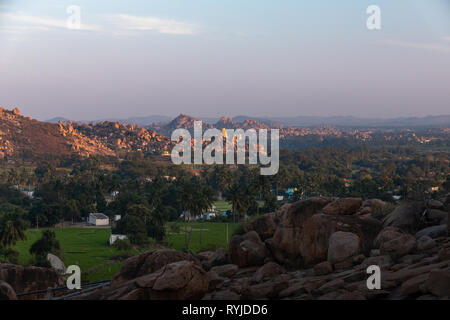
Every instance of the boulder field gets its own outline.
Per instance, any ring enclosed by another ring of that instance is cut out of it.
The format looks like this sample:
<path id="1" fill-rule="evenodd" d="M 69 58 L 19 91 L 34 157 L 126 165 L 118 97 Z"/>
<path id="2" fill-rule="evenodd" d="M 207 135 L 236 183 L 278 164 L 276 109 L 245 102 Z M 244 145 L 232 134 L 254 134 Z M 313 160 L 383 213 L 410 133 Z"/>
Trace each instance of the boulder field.
<path id="1" fill-rule="evenodd" d="M 445 231 L 426 230 L 440 226 L 446 231 L 448 206 L 435 200 L 424 215 L 423 204 L 403 204 L 378 220 L 371 216 L 371 208 L 381 208 L 387 204 L 377 199 L 363 200 L 356 198 L 337 199 L 318 197 L 285 205 L 277 211 L 260 216 L 244 224 L 244 233 L 232 236 L 228 250 L 222 248 L 214 252 L 201 252 L 194 256 L 172 250 L 160 250 L 139 255 L 128 259 L 108 287 L 76 297 L 76 299 L 175 299 L 240 300 L 277 299 L 311 300 L 420 299 L 450 299 L 450 239 Z M 368 273 L 367 268 L 373 265 L 379 266 L 381 271 L 381 289 L 369 290 L 367 286 Z"/>
<path id="2" fill-rule="evenodd" d="M 195 255 L 164 249 L 145 253 L 129 258 L 118 272 L 109 286 L 74 297 L 70 299 L 108 300 L 162 299 L 203 300 L 254 300 L 265 299 L 308 300 L 329 300 L 412 299 L 425 300 L 450 298 L 450 239 L 447 226 L 450 201 L 433 200 L 428 203 L 411 203 L 401 204 L 391 212 L 380 216 L 379 211 L 387 204 L 377 199 L 363 200 L 356 198 L 339 199 L 316 197 L 285 205 L 277 211 L 254 218 L 244 224 L 244 233 L 235 235 L 231 238 L 228 250 L 222 248 L 215 251 L 201 252 Z M 47 276 L 37 277 L 40 271 L 34 270 L 34 276 L 26 276 L 24 269 L 13 270 L 13 265 L 0 265 L 0 299 L 16 299 L 15 292 L 50 286 L 48 282 L 58 283 L 59 279 Z M 381 289 L 368 289 L 367 280 L 371 275 L 366 268 L 376 265 L 381 269 Z M 17 281 L 16 271 L 24 275 L 23 280 Z M 372 216 L 372 211 L 376 209 L 377 213 Z"/>

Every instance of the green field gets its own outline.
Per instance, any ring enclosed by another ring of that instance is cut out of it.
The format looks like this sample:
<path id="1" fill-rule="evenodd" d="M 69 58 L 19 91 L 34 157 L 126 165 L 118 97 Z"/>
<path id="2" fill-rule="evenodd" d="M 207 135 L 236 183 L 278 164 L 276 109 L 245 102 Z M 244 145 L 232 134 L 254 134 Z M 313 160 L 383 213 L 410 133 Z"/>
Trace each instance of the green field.
<path id="1" fill-rule="evenodd" d="M 107 244 L 111 229 L 85 228 L 53 228 L 64 253 L 63 260 L 66 266 L 75 264 L 80 266 L 83 276 L 83 281 L 94 281 L 112 278 L 116 272 L 120 269 L 122 263 L 112 261 L 111 258 L 123 253 L 112 247 Z M 228 241 L 231 237 L 233 232 L 239 224 L 226 223 L 200 222 L 192 222 L 188 224 L 188 231 L 192 225 L 191 244 L 190 249 L 194 252 L 198 252 L 201 250 L 213 249 L 221 247 L 228 248 L 227 233 L 227 224 L 228 226 Z M 34 242 L 41 237 L 42 230 L 31 229 L 26 231 L 27 240 L 18 242 L 15 248 L 19 253 L 19 263 L 25 265 L 29 265 L 32 258 L 28 250 Z M 169 223 L 167 230 L 167 242 L 172 249 L 183 250 L 185 245 L 184 228 L 184 223 Z M 176 224 L 180 226 L 180 231 L 175 233 L 168 227 L 172 224 Z M 200 230 L 202 230 L 202 244 L 200 244 Z M 133 254 L 139 253 L 136 249 Z"/>
<path id="2" fill-rule="evenodd" d="M 239 225 L 238 223 L 194 222 L 187 223 L 188 233 L 192 227 L 190 246 L 190 250 L 196 253 L 197 252 L 209 250 L 214 250 L 217 248 L 228 248 L 228 243 L 234 231 Z M 170 243 L 173 248 L 179 250 L 183 250 L 185 246 L 185 225 L 181 221 L 176 223 L 171 223 L 179 226 L 180 231 L 176 233 L 172 232 L 170 228 L 167 228 L 167 242 Z M 202 234 L 202 243 L 200 243 L 200 230 Z M 227 234 L 227 229 L 228 231 L 228 237 Z"/>
<path id="3" fill-rule="evenodd" d="M 113 262 L 109 259 L 122 253 L 107 244 L 110 233 L 110 229 L 78 228 L 67 228 L 63 229 L 57 228 L 53 228 L 59 241 L 64 253 L 63 260 L 66 266 L 74 264 L 79 265 L 83 274 L 83 281 L 92 281 L 111 278 L 120 268 L 121 263 Z M 28 265 L 32 257 L 29 252 L 29 248 L 35 241 L 41 237 L 41 230 L 30 229 L 26 232 L 27 240 L 18 242 L 15 249 L 19 251 L 19 262 L 24 265 Z"/>

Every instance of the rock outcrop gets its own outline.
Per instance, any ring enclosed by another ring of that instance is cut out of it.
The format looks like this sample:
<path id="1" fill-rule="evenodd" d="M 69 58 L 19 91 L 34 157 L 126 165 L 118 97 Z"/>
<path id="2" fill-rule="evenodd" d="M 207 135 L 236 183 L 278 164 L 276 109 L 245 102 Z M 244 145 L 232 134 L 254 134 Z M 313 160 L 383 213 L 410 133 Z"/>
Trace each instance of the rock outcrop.
<path id="1" fill-rule="evenodd" d="M 208 290 L 209 286 L 208 278 L 205 271 L 196 263 L 192 261 L 183 260 L 177 262 L 169 263 L 157 270 L 153 272 L 125 282 L 121 283 L 116 282 L 111 284 L 111 286 L 94 292 L 78 296 L 74 299 L 83 299 L 92 300 L 96 299 L 105 300 L 194 300 L 201 299 Z"/>
<path id="2" fill-rule="evenodd" d="M 383 227 L 381 222 L 372 218 L 370 212 L 365 216 L 357 215 L 365 205 L 356 199 L 341 201 L 325 198 L 313 198 L 283 206 L 279 211 L 265 215 L 249 222 L 245 226 L 246 234 L 232 236 L 229 251 L 220 248 L 215 252 L 202 252 L 195 257 L 171 250 L 161 250 L 136 256 L 127 260 L 109 287 L 82 295 L 76 299 L 193 299 L 216 300 L 255 300 L 263 299 L 328 300 L 332 299 L 353 300 L 396 299 L 449 299 L 450 269 L 450 236 L 441 235 L 434 238 L 424 235 L 417 238 L 411 234 L 420 224 L 408 214 L 405 221 L 397 212 L 388 219 L 389 223 Z M 366 282 L 369 276 L 367 268 L 373 265 L 379 266 L 381 271 L 381 290 L 369 290 Z M 345 204 L 359 202 L 360 207 Z"/>
<path id="3" fill-rule="evenodd" d="M 242 236 L 238 235 L 233 236 L 230 242 L 230 258 L 232 263 L 238 265 L 239 267 L 256 266 L 263 264 L 266 256 L 266 248 L 264 244 L 258 235 L 255 231 L 251 231 Z"/>
<path id="4" fill-rule="evenodd" d="M 0 281 L 3 281 L 10 285 L 16 293 L 24 293 L 51 288 L 55 288 L 64 285 L 64 281 L 60 273 L 53 269 L 34 267 L 27 267 L 9 264 L 0 264 Z M 30 296 L 26 298 L 34 298 Z"/>
<path id="5" fill-rule="evenodd" d="M 0 300 L 17 300 L 17 298 L 16 294 L 14 290 L 9 284 L 4 281 L 0 280 Z"/>
<path id="6" fill-rule="evenodd" d="M 159 250 L 155 251 L 149 252 L 134 256 L 126 260 L 121 268 L 112 281 L 112 286 L 117 286 L 129 280 L 137 278 L 147 274 L 151 274 L 165 266 L 171 263 L 185 260 L 193 262 L 200 265 L 200 262 L 192 256 L 176 250 Z"/>

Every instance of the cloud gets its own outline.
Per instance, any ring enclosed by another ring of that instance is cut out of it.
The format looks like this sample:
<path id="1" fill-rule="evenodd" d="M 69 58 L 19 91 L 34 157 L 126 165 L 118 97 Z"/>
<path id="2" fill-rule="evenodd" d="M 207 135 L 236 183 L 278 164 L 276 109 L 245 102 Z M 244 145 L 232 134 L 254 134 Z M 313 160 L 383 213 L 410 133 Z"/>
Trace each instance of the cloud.
<path id="1" fill-rule="evenodd" d="M 450 53 L 450 46 L 446 45 L 432 43 L 412 42 L 396 40 L 389 40 L 384 43 L 386 43 L 392 45 L 401 47 L 410 48 L 420 49 L 439 52 Z"/>
<path id="2" fill-rule="evenodd" d="M 142 17 L 125 14 L 119 14 L 117 15 L 110 15 L 101 17 L 101 26 L 97 25 L 90 25 L 86 24 L 81 21 L 81 30 L 88 31 L 97 31 L 108 32 L 115 36 L 136 36 L 143 31 L 153 31 L 161 34 L 182 35 L 190 35 L 195 33 L 197 29 L 196 25 L 169 19 L 163 19 L 155 17 Z M 3 23 L 0 26 L 0 32 L 10 34 L 21 34 L 34 31 L 44 31 L 58 29 L 68 29 L 67 20 L 36 16 L 22 13 L 0 12 L 0 21 Z"/>
<path id="3" fill-rule="evenodd" d="M 12 32 L 21 32 L 36 30 L 65 29 L 68 29 L 67 20 L 59 19 L 55 19 L 51 18 L 28 15 L 20 13 L 0 13 L 0 19 L 7 22 L 7 25 L 11 23 L 16 25 L 4 27 L 3 26 L 2 30 Z M 89 31 L 97 31 L 101 29 L 99 26 L 85 24 L 81 22 L 81 26 L 80 30 Z"/>
<path id="4" fill-rule="evenodd" d="M 450 41 L 450 36 L 444 36 L 442 39 L 446 41 Z"/>
<path id="5" fill-rule="evenodd" d="M 196 25 L 169 19 L 163 19 L 155 17 L 142 17 L 124 14 L 121 14 L 112 16 L 112 19 L 117 23 L 119 28 L 127 30 L 140 31 L 154 31 L 163 34 L 183 35 L 187 35 L 194 34 L 197 28 Z"/>

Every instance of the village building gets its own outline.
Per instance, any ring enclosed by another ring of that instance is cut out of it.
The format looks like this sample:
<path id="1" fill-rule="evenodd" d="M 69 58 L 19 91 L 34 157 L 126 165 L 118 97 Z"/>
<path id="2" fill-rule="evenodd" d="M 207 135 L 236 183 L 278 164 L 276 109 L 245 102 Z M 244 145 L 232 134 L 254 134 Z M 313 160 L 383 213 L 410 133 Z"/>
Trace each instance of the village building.
<path id="1" fill-rule="evenodd" d="M 88 224 L 98 226 L 108 226 L 109 224 L 109 217 L 105 215 L 102 213 L 90 213 L 89 216 L 88 220 Z"/>

